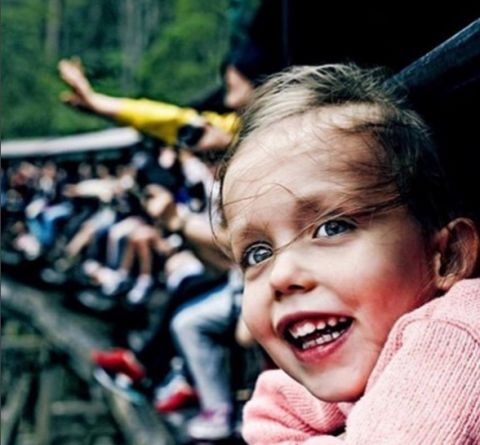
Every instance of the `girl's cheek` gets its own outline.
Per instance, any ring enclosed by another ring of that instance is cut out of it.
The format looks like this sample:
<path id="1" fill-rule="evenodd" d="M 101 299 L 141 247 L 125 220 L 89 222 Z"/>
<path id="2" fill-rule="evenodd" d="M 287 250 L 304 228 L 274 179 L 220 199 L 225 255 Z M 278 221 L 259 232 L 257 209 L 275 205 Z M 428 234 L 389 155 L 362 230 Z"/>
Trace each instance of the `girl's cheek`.
<path id="1" fill-rule="evenodd" d="M 242 313 L 243 318 L 251 333 L 257 340 L 265 335 L 266 329 L 269 325 L 270 317 L 268 313 L 268 310 L 262 302 L 262 298 L 255 298 L 253 294 L 244 292 L 243 300 Z"/>
<path id="2" fill-rule="evenodd" d="M 244 303 L 243 306 L 242 313 L 243 311 L 243 317 L 245 322 L 252 333 L 253 335 L 258 329 L 258 321 L 254 314 L 254 308 L 253 311 L 251 307 L 248 303 Z"/>

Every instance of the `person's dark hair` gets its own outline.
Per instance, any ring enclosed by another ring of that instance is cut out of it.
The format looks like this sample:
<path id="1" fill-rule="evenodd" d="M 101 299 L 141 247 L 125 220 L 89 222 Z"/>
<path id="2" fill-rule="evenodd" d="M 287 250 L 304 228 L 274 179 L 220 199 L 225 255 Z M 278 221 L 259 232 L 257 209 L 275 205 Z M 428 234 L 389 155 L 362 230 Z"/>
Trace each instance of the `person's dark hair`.
<path id="1" fill-rule="evenodd" d="M 351 107 L 351 112 L 346 114 L 348 124 L 335 125 L 335 129 L 346 134 L 362 135 L 370 143 L 376 163 L 354 165 L 355 171 L 369 179 L 368 186 L 360 191 L 372 197 L 372 211 L 405 204 L 427 234 L 441 227 L 454 217 L 448 188 L 429 129 L 420 116 L 408 106 L 405 92 L 401 86 L 387 81 L 387 75 L 380 69 L 362 69 L 355 65 L 334 64 L 316 67 L 310 66 L 293 67 L 273 76 L 263 85 L 257 89 L 250 106 L 244 111 L 239 135 L 227 152 L 219 172 L 221 184 L 220 207 L 222 213 L 225 204 L 222 199 L 224 179 L 234 155 L 245 146 L 245 142 L 260 131 L 286 118 L 326 107 Z M 381 202 L 376 196 L 385 197 L 386 191 L 388 195 L 387 202 Z"/>
<path id="2" fill-rule="evenodd" d="M 261 85 L 266 77 L 280 70 L 284 66 L 277 60 L 268 53 L 252 40 L 248 40 L 238 47 L 233 49 L 227 56 L 222 64 L 221 68 L 222 76 L 228 65 L 233 66 L 255 86 Z"/>

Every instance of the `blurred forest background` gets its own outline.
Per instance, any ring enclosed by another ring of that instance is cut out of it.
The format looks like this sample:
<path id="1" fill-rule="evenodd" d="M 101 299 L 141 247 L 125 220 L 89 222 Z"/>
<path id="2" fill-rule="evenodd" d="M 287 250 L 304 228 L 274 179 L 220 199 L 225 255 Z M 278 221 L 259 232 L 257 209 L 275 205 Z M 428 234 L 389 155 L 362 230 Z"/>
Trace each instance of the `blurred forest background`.
<path id="1" fill-rule="evenodd" d="M 80 57 L 95 88 L 100 92 L 118 96 L 145 97 L 186 105 L 200 99 L 221 86 L 220 66 L 231 46 L 242 40 L 243 32 L 259 4 L 256 0 L 3 0 L 1 17 L 3 48 L 1 59 L 2 89 L 2 139 L 71 134 L 105 128 L 109 124 L 100 118 L 76 112 L 63 105 L 59 99 L 61 91 L 65 89 L 57 74 L 57 63 L 61 58 Z"/>

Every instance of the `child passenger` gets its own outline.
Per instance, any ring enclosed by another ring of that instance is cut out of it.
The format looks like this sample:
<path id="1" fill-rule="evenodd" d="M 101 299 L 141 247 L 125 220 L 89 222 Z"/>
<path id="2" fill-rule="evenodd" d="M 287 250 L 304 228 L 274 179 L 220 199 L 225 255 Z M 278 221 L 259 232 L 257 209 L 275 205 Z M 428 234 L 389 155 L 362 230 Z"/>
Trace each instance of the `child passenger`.
<path id="1" fill-rule="evenodd" d="M 243 316 L 252 333 L 281 369 L 263 372 L 244 414 L 244 437 L 249 444 L 278 444 L 471 445 L 480 443 L 480 319 L 479 232 L 476 223 L 452 204 L 429 129 L 420 116 L 404 101 L 398 87 L 386 83 L 378 70 L 363 70 L 353 65 L 327 65 L 319 67 L 296 67 L 275 76 L 260 88 L 244 119 L 240 135 L 230 152 L 222 171 L 222 212 L 233 256 L 244 270 Z"/>

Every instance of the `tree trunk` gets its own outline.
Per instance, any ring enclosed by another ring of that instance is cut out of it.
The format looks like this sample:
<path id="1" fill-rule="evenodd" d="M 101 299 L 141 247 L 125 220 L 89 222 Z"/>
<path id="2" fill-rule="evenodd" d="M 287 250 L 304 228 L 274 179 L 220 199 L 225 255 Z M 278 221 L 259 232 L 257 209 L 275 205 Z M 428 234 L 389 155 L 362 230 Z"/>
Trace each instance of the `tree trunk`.
<path id="1" fill-rule="evenodd" d="M 60 31 L 61 21 L 61 0 L 48 0 L 46 23 L 45 50 L 45 54 L 48 60 L 53 60 L 58 58 L 59 50 Z"/>

